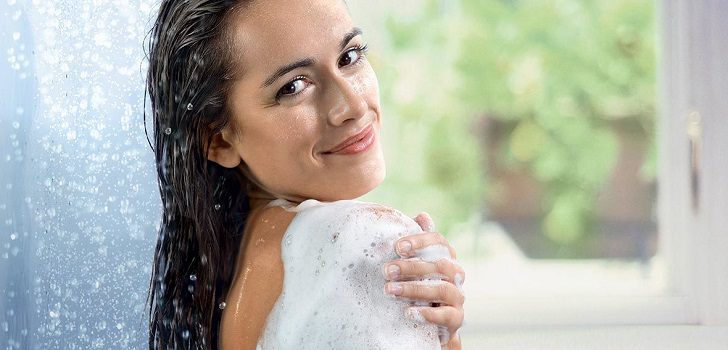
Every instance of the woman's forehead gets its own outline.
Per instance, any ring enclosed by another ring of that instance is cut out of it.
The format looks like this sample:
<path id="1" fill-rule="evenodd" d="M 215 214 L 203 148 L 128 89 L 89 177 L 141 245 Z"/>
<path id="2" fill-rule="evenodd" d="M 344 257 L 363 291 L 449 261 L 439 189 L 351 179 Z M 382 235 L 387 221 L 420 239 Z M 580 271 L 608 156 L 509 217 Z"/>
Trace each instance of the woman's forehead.
<path id="1" fill-rule="evenodd" d="M 296 60 L 313 57 L 317 54 L 339 49 L 339 45 L 343 37 L 352 30 L 353 24 L 343 0 L 263 0 L 253 2 L 239 13 L 232 23 L 231 40 L 237 52 L 238 62 L 243 63 L 246 73 L 250 73 L 250 67 L 257 71 L 261 68 L 273 69 Z"/>

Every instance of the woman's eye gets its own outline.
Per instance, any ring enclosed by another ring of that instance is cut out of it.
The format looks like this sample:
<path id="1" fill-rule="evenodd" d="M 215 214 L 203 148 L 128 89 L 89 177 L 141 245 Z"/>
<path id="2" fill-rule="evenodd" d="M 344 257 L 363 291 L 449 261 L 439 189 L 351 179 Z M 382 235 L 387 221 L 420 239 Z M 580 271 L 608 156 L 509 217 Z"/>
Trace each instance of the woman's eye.
<path id="1" fill-rule="evenodd" d="M 296 94 L 300 93 L 303 88 L 305 88 L 306 84 L 303 77 L 297 77 L 297 78 L 284 86 L 278 91 L 277 97 L 296 95 Z"/>
<path id="2" fill-rule="evenodd" d="M 350 50 L 344 53 L 344 55 L 340 58 L 339 63 L 339 67 L 343 67 L 355 63 L 361 59 L 361 57 L 366 50 L 366 46 L 362 47 L 358 47 Z"/>

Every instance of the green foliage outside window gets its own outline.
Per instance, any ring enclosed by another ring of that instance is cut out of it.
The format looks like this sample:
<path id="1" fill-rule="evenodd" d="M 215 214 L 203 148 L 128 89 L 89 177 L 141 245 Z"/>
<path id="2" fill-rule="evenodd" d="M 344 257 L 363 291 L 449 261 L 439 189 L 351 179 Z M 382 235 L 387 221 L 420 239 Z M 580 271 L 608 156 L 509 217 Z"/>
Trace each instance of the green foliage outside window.
<path id="1" fill-rule="evenodd" d="M 594 218 L 595 203 L 600 190 L 613 171 L 620 150 L 614 124 L 626 125 L 643 140 L 651 152 L 643 167 L 642 175 L 648 179 L 655 176 L 654 128 L 655 110 L 655 61 L 654 2 L 649 0 L 586 1 L 576 0 L 477 0 L 443 1 L 429 0 L 418 15 L 407 20 L 390 18 L 388 22 L 394 53 L 393 57 L 372 58 L 379 73 L 384 108 L 399 119 L 385 121 L 385 133 L 393 133 L 398 139 L 396 146 L 385 146 L 389 157 L 398 164 L 399 172 L 391 174 L 378 195 L 406 210 L 416 210 L 425 206 L 438 220 L 443 231 L 483 210 L 491 193 L 485 168 L 484 143 L 477 125 L 485 118 L 507 126 L 498 159 L 509 167 L 528 169 L 544 190 L 542 227 L 545 234 L 556 242 L 567 244 L 590 232 Z M 405 192 L 408 198 L 422 198 L 416 203 L 399 203 Z"/>

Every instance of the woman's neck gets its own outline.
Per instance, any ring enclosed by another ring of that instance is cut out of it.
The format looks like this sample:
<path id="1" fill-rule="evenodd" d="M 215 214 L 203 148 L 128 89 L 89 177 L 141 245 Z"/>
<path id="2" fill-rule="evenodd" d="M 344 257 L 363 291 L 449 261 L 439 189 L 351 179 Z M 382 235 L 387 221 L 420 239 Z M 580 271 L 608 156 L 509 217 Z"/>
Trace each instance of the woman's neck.
<path id="1" fill-rule="evenodd" d="M 297 204 L 305 200 L 305 198 L 286 196 L 288 195 L 275 194 L 271 191 L 267 190 L 264 186 L 257 181 L 250 170 L 247 166 L 242 166 L 241 169 L 243 175 L 247 183 L 247 197 L 248 195 L 251 210 L 266 205 L 272 201 L 278 199 L 282 199 Z"/>
<path id="2" fill-rule="evenodd" d="M 250 205 L 251 210 L 253 210 L 266 205 L 273 200 L 277 199 L 274 195 L 268 192 L 253 184 L 250 184 L 247 193 L 249 199 Z"/>

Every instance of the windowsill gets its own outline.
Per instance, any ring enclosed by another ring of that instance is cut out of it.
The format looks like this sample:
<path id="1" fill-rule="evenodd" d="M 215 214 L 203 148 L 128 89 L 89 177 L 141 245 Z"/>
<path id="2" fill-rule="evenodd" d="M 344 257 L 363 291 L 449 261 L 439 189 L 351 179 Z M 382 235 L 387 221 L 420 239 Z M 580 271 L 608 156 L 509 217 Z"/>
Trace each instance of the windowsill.
<path id="1" fill-rule="evenodd" d="M 703 350 L 722 349 L 728 349 L 728 326 L 715 327 L 694 325 L 655 325 L 653 326 L 599 326 L 539 328 L 524 329 L 494 330 L 487 330 L 480 332 L 470 332 L 464 328 L 461 333 L 463 349 L 557 349 L 561 350 L 578 349 L 641 349 L 699 349 Z"/>
<path id="2" fill-rule="evenodd" d="M 664 262 L 658 255 L 646 262 L 597 260 L 534 260 L 526 257 L 498 224 L 489 223 L 482 226 L 481 231 L 456 237 L 450 242 L 456 247 L 464 247 L 458 253 L 459 262 L 466 272 L 464 288 L 466 297 L 465 312 L 466 323 L 477 329 L 483 329 L 502 326 L 557 326 L 681 324 L 696 324 L 698 320 L 693 311 L 695 301 L 667 287 Z"/>

